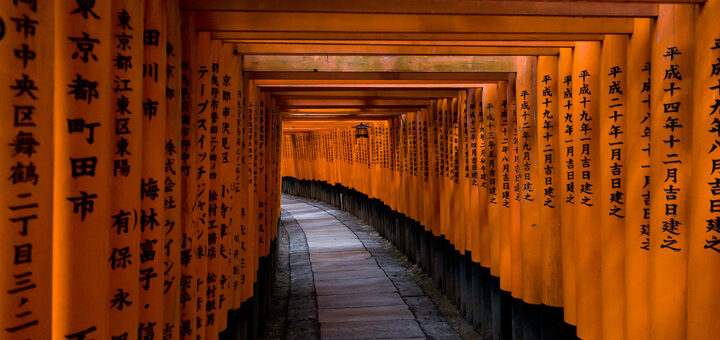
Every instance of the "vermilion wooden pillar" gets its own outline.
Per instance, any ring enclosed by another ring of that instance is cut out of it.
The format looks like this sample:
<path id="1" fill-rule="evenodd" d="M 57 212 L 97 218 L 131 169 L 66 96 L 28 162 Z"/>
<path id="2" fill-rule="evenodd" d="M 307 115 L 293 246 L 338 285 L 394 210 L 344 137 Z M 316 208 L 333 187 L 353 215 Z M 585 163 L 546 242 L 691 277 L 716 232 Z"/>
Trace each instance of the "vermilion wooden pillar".
<path id="1" fill-rule="evenodd" d="M 651 110 L 650 209 L 650 240 L 649 315 L 650 338 L 684 338 L 687 334 L 687 265 L 688 239 L 691 223 L 689 216 L 691 209 L 699 209 L 689 205 L 692 176 L 692 159 L 691 155 L 692 137 L 693 98 L 692 91 L 694 71 L 695 33 L 696 7 L 692 5 L 661 5 L 653 38 L 651 60 Z"/>
<path id="2" fill-rule="evenodd" d="M 650 242 L 650 125 L 651 120 L 650 113 L 650 69 L 651 19 L 635 19 L 634 32 L 629 41 L 627 54 L 626 97 L 626 111 L 625 150 L 627 154 L 625 172 L 626 203 L 625 232 L 625 278 L 626 298 L 625 317 L 626 339 L 649 339 L 648 285 Z"/>
<path id="3" fill-rule="evenodd" d="M 498 275 L 500 278 L 500 289 L 507 291 L 511 291 L 511 283 L 510 278 L 512 277 L 511 264 L 511 203 L 513 199 L 511 194 L 512 190 L 511 181 L 512 177 L 511 166 L 511 146 L 510 139 L 512 130 L 508 121 L 510 112 L 513 109 L 509 107 L 508 93 L 510 90 L 507 82 L 498 82 L 498 101 L 501 105 L 498 109 L 496 115 L 496 119 L 498 127 L 497 146 L 498 151 L 497 158 L 497 192 L 499 209 L 498 214 L 498 224 L 500 244 L 500 266 Z"/>
<path id="4" fill-rule="evenodd" d="M 600 185 L 598 189 L 601 193 L 599 201 L 600 211 L 602 303 L 603 337 L 607 339 L 623 339 L 626 333 L 624 328 L 625 312 L 625 289 L 624 250 L 625 243 L 626 191 L 625 162 L 628 155 L 624 145 L 626 130 L 626 112 L 627 37 L 623 35 L 606 35 L 602 49 L 600 75 L 600 107 L 599 118 L 600 138 L 598 142 L 600 150 Z"/>
<path id="5" fill-rule="evenodd" d="M 486 86 L 475 88 L 476 105 L 477 145 L 477 170 L 478 181 L 477 185 L 478 199 L 478 206 L 471 208 L 477 210 L 478 214 L 476 220 L 478 230 L 476 232 L 478 245 L 475 247 L 478 253 L 479 261 L 484 267 L 489 268 L 491 264 L 490 239 L 490 227 L 488 221 L 489 216 L 487 202 L 489 198 L 488 163 L 488 154 L 489 150 L 486 125 L 487 113 L 485 110 L 485 106 L 488 101 L 490 89 Z"/>
<path id="6" fill-rule="evenodd" d="M 180 337 L 184 339 L 194 339 L 197 335 L 196 325 L 197 305 L 196 301 L 197 293 L 197 272 L 198 260 L 196 254 L 196 219 L 197 155 L 197 121 L 193 118 L 198 99 L 192 86 L 197 86 L 197 82 L 192 80 L 197 69 L 197 35 L 194 29 L 194 23 L 188 15 L 183 15 L 181 30 L 182 43 L 181 86 L 181 133 L 180 142 L 181 164 L 181 229 L 182 233 L 180 241 L 181 253 L 180 265 L 181 267 L 179 284 L 180 290 Z"/>
<path id="7" fill-rule="evenodd" d="M 257 161 L 257 124 L 256 117 L 258 114 L 258 93 L 254 81 L 251 80 L 246 83 L 245 89 L 246 97 L 246 111 L 244 114 L 247 126 L 245 130 L 248 136 L 246 141 L 247 155 L 247 165 L 246 169 L 247 187 L 247 207 L 246 211 L 247 221 L 246 221 L 248 233 L 247 234 L 246 252 L 247 256 L 246 261 L 247 266 L 246 270 L 247 276 L 244 284 L 246 289 L 246 297 L 249 298 L 253 296 L 253 283 L 255 282 L 257 266 L 256 261 L 259 246 L 258 241 L 257 203 L 256 202 L 257 180 L 255 172 Z"/>
<path id="8" fill-rule="evenodd" d="M 508 107 L 508 121 L 510 152 L 509 160 L 510 164 L 510 229 L 511 263 L 511 274 L 509 278 L 511 286 L 511 294 L 513 298 L 522 299 L 523 295 L 523 289 L 521 227 L 521 185 L 522 180 L 519 161 L 518 121 L 517 117 L 518 111 L 518 106 L 516 102 L 516 75 L 512 74 L 508 78 L 508 83 L 507 87 L 508 91 L 507 97 L 509 102 Z"/>
<path id="9" fill-rule="evenodd" d="M 468 160 L 469 142 L 469 126 L 468 103 L 473 101 L 468 98 L 470 94 L 468 90 L 463 90 L 459 99 L 458 104 L 459 127 L 458 131 L 459 139 L 459 151 L 457 188 L 460 205 L 459 206 L 459 215 L 462 219 L 462 223 L 460 226 L 460 234 L 458 237 L 459 250 L 462 254 L 466 254 L 471 251 L 472 241 L 470 234 L 471 228 L 477 225 L 477 221 L 470 220 L 469 211 L 470 205 L 470 186 Z"/>
<path id="10" fill-rule="evenodd" d="M 450 211 L 450 207 L 449 203 L 452 197 L 451 186 L 451 152 L 450 150 L 451 146 L 449 137 L 450 131 L 449 117 L 450 115 L 448 101 L 445 97 L 442 101 L 442 105 L 438 107 L 441 129 L 439 134 L 440 142 L 440 147 L 439 151 L 441 163 L 440 200 L 441 228 L 441 234 L 446 240 L 451 240 Z"/>
<path id="11" fill-rule="evenodd" d="M 564 318 L 566 322 L 573 325 L 577 325 L 576 296 L 576 261 L 575 238 L 575 225 L 574 220 L 577 190 L 575 177 L 578 173 L 574 160 L 575 151 L 574 146 L 573 122 L 574 118 L 573 103 L 573 76 L 572 72 L 573 58 L 573 50 L 568 48 L 562 48 L 558 58 L 558 72 L 557 76 L 558 88 L 557 95 L 559 134 L 558 157 L 560 177 L 559 184 L 559 198 L 562 251 L 562 275 Z"/>
<path id="12" fill-rule="evenodd" d="M 19 2 L 5 1 L 0 6 L 0 20 L 3 27 L 0 39 L 0 77 L 4 84 L 0 94 L 0 144 L 4 148 L 0 155 L 0 168 L 3 174 L 0 184 L 0 239 L 4 245 L 0 255 L 0 338 L 51 338 L 51 304 L 53 249 L 53 163 L 54 145 L 53 88 L 59 85 L 64 93 L 72 73 L 63 74 L 60 81 L 53 75 L 55 15 L 53 2 Z M 61 230 L 71 232 L 71 217 L 66 212 L 72 208 L 66 200 L 62 206 Z M 72 99 L 63 100 L 60 115 L 63 120 L 69 116 Z M 73 46 L 65 34 L 60 39 L 63 51 L 69 52 Z M 72 264 L 63 260 L 62 276 L 68 278 Z M 86 237 L 79 232 L 71 235 L 70 242 L 81 241 Z M 63 154 L 61 166 L 67 175 L 67 154 Z M 70 52 L 59 60 L 63 65 L 70 64 Z M 59 252 L 72 251 L 71 244 L 60 246 Z M 61 132 L 61 138 L 68 141 L 67 130 Z M 72 301 L 63 299 L 64 306 L 71 307 Z M 105 270 L 106 264 L 100 261 L 99 268 Z M 69 291 L 67 298 L 78 292 Z M 64 176 L 63 181 L 72 180 L 69 176 Z M 102 56 L 108 57 L 107 51 L 103 50 Z M 67 20 L 67 15 L 63 14 L 60 19 Z M 96 252 L 99 258 L 105 254 Z M 77 325 L 71 320 L 71 326 Z"/>
<path id="13" fill-rule="evenodd" d="M 480 236 L 483 218 L 481 216 L 485 215 L 485 207 L 480 205 L 480 178 L 483 176 L 478 172 L 482 171 L 480 160 L 480 155 L 482 151 L 481 141 L 480 126 L 482 112 L 481 107 L 483 88 L 471 89 L 468 92 L 467 116 L 468 122 L 468 169 L 470 173 L 468 194 L 469 198 L 469 206 L 466 212 L 466 220 L 472 224 L 469 228 L 468 236 L 471 241 L 471 249 L 472 261 L 479 263 L 482 261 L 482 245 Z M 483 187 L 483 194 L 486 194 Z"/>
<path id="14" fill-rule="evenodd" d="M 210 121 L 211 113 L 210 98 L 211 92 L 210 87 L 211 73 L 211 47 L 210 34 L 206 32 L 198 32 L 196 36 L 196 42 L 194 46 L 197 50 L 191 80 L 192 97 L 195 105 L 191 107 L 192 118 L 195 122 L 196 134 L 195 138 L 197 158 L 196 168 L 194 170 L 196 178 L 195 189 L 196 210 L 195 215 L 196 230 L 194 236 L 194 249 L 193 254 L 196 260 L 196 269 L 197 291 L 195 303 L 197 304 L 196 324 L 197 336 L 201 339 L 206 339 L 207 314 L 205 301 L 207 293 L 208 261 L 207 253 L 208 249 L 208 229 L 209 221 L 208 206 L 210 186 L 209 180 L 210 158 Z"/>
<path id="15" fill-rule="evenodd" d="M 577 329 L 578 336 L 582 338 L 598 338 L 602 337 L 600 274 L 601 242 L 598 222 L 600 218 L 600 167 L 599 129 L 600 85 L 600 51 L 601 47 L 599 42 L 577 42 L 573 57 L 572 78 L 573 98 L 573 144 L 575 172 L 575 206 L 576 212 L 574 218 L 576 249 L 576 268 L 577 279 L 576 283 Z"/>
<path id="16" fill-rule="evenodd" d="M 692 129 L 693 166 L 690 204 L 685 209 L 691 208 L 688 229 L 688 272 L 687 303 L 688 317 L 687 339 L 711 338 L 720 333 L 720 323 L 717 318 L 720 313 L 720 294 L 716 291 L 720 284 L 720 205 L 720 192 L 718 188 L 719 178 L 717 166 L 720 161 L 720 117 L 720 39 L 720 26 L 717 21 L 720 10 L 720 1 L 708 0 L 701 8 L 698 18 L 695 40 L 694 83 L 694 103 Z M 686 70 L 692 66 L 688 64 Z"/>
<path id="17" fill-rule="evenodd" d="M 167 43 L 166 48 L 167 68 L 163 75 L 166 77 L 166 101 L 165 150 L 164 179 L 165 201 L 165 220 L 164 225 L 165 243 L 162 249 L 165 254 L 163 273 L 164 314 L 163 333 L 173 339 L 179 339 L 181 306 L 180 301 L 181 268 L 182 216 L 182 187 L 181 140 L 182 118 L 181 110 L 182 92 L 182 61 L 181 16 L 178 0 L 167 0 Z"/>
<path id="18" fill-rule="evenodd" d="M 222 42 L 218 40 L 210 40 L 210 62 L 207 72 L 204 77 L 208 78 L 205 98 L 207 102 L 205 123 L 208 128 L 208 138 L 202 141 L 208 145 L 208 165 L 206 169 L 208 177 L 207 196 L 208 201 L 203 203 L 207 206 L 207 214 L 205 218 L 207 247 L 205 253 L 207 261 L 207 275 L 205 279 L 205 296 L 203 300 L 206 311 L 206 339 L 217 339 L 222 316 L 219 306 L 219 300 L 222 290 L 220 286 L 221 274 L 221 220 L 220 211 L 222 182 L 219 159 L 220 153 L 221 104 L 220 84 L 221 80 L 220 69 Z"/>
<path id="19" fill-rule="evenodd" d="M 489 265 L 489 249 L 485 243 L 487 239 L 487 207 L 481 203 L 487 200 L 487 183 L 485 171 L 486 154 L 485 148 L 483 120 L 483 112 L 482 108 L 484 88 L 467 89 L 467 99 L 465 107 L 466 115 L 466 129 L 467 156 L 465 161 L 468 172 L 468 191 L 469 197 L 467 209 L 465 216 L 465 224 L 468 228 L 465 235 L 469 240 L 469 249 L 471 253 L 473 262 Z"/>
<path id="20" fill-rule="evenodd" d="M 113 74 L 120 84 L 127 84 L 127 88 L 134 90 L 113 91 L 111 100 L 113 116 L 112 161 L 112 179 L 111 191 L 112 197 L 110 211 L 113 227 L 109 235 L 107 258 L 111 258 L 119 252 L 125 252 L 137 260 L 128 263 L 124 266 L 111 266 L 107 295 L 114 298 L 107 301 L 109 318 L 114 321 L 109 324 L 109 332 L 110 336 L 134 335 L 138 326 L 140 306 L 139 259 L 141 223 L 139 219 L 142 215 L 140 200 L 143 144 L 143 74 L 142 63 L 144 56 L 143 39 L 131 39 L 123 40 L 125 36 L 142 36 L 144 29 L 144 5 L 142 1 L 130 1 L 113 1 L 112 6 L 112 32 L 115 37 L 111 54 L 114 60 L 112 64 Z M 132 304 L 122 303 L 123 298 Z M 127 222 L 128 228 L 124 228 Z"/>
<path id="21" fill-rule="evenodd" d="M 143 46 L 144 57 L 143 61 L 142 132 L 143 136 L 142 165 L 140 192 L 141 209 L 140 213 L 140 246 L 137 260 L 140 264 L 139 281 L 140 285 L 138 302 L 140 311 L 138 329 L 152 333 L 157 325 L 163 325 L 164 302 L 163 298 L 165 254 L 164 250 L 165 192 L 164 188 L 165 170 L 164 158 L 165 150 L 166 104 L 166 78 L 164 73 L 167 63 L 167 19 L 166 15 L 167 5 L 166 1 L 150 1 L 145 3 Z"/>
<path id="22" fill-rule="evenodd" d="M 224 205 L 223 220 L 228 230 L 223 242 L 226 248 L 226 254 L 228 263 L 226 268 L 227 282 L 225 289 L 225 309 L 239 309 L 240 299 L 239 293 L 240 283 L 240 259 L 239 255 L 241 231 L 240 224 L 241 218 L 237 213 L 241 208 L 235 203 L 240 191 L 241 179 L 240 165 L 241 145 L 240 114 L 242 99 L 241 84 L 242 80 L 240 63 L 241 57 L 235 54 L 234 44 L 223 44 L 223 50 L 221 67 L 222 81 L 223 125 L 221 130 L 222 166 L 223 178 L 226 182 L 222 197 Z"/>
<path id="23" fill-rule="evenodd" d="M 439 188 L 441 179 L 439 171 L 440 164 L 439 157 L 439 125 L 438 120 L 439 114 L 437 110 L 438 100 L 432 100 L 428 112 L 428 152 L 429 174 L 430 185 L 429 196 L 429 205 L 425 208 L 429 210 L 430 222 L 430 227 L 434 236 L 440 236 L 440 217 Z"/>
<path id="24" fill-rule="evenodd" d="M 427 229 L 428 224 L 425 217 L 426 215 L 426 211 L 423 197 L 427 196 L 426 187 L 425 167 L 426 165 L 425 159 L 426 139 L 425 131 L 426 127 L 426 113 L 424 109 L 416 111 L 417 118 L 415 164 L 415 185 L 417 192 L 414 201 L 417 216 L 416 220 Z M 371 176 L 372 180 L 376 180 L 376 176 Z"/>
<path id="25" fill-rule="evenodd" d="M 522 297 L 526 303 L 539 304 L 541 300 L 541 281 L 542 277 L 541 258 L 541 242 L 542 236 L 539 217 L 541 202 L 541 186 L 538 181 L 538 174 L 537 135 L 538 131 L 536 78 L 537 74 L 537 57 L 517 57 L 517 79 L 516 88 L 518 151 L 518 162 L 520 177 L 520 197 L 521 201 L 520 220 L 521 241 L 522 247 L 520 260 L 522 267 L 523 290 Z"/>
<path id="26" fill-rule="evenodd" d="M 43 32 L 48 36 L 54 31 L 55 44 L 54 63 L 54 159 L 53 214 L 52 337 L 63 338 L 77 334 L 98 338 L 109 338 L 107 312 L 109 272 L 113 266 L 121 266 L 127 262 L 125 255 L 119 252 L 108 262 L 107 241 L 111 228 L 110 209 L 111 159 L 113 118 L 111 97 L 113 92 L 111 44 L 111 6 L 109 2 L 96 3 L 92 6 L 80 6 L 75 2 L 64 1 L 55 3 L 54 29 Z M 93 45 L 92 51 L 84 48 L 85 43 Z M 26 100 L 30 95 L 16 90 Z"/>
<path id="27" fill-rule="evenodd" d="M 540 206 L 539 225 L 541 236 L 541 264 L 542 268 L 541 287 L 541 300 L 543 304 L 557 307 L 562 306 L 563 299 L 562 292 L 562 241 L 560 223 L 560 171 L 561 167 L 559 155 L 561 150 L 559 142 L 560 138 L 558 103 L 560 102 L 558 90 L 558 56 L 539 56 L 538 61 L 536 82 L 537 90 L 537 123 L 538 129 L 535 137 L 537 141 L 536 151 L 538 163 L 537 172 Z"/>
<path id="28" fill-rule="evenodd" d="M 431 173 L 429 155 L 430 145 L 430 137 L 429 133 L 430 127 L 430 108 L 425 108 L 420 111 L 420 117 L 419 138 L 420 142 L 419 163 L 419 185 L 423 190 L 419 198 L 421 217 L 421 223 L 424 227 L 426 231 L 430 231 L 432 227 L 432 209 L 429 208 L 432 206 Z M 375 180 L 380 181 L 380 176 Z M 379 155 L 381 161 L 383 155 Z M 382 126 L 383 122 L 377 125 Z M 383 174 L 378 173 L 378 177 Z"/>
<path id="29" fill-rule="evenodd" d="M 500 86 L 497 84 L 491 84 L 484 87 L 482 96 L 483 100 L 476 105 L 483 105 L 483 121 L 485 136 L 486 173 L 487 189 L 488 195 L 485 201 L 485 205 L 487 213 L 487 221 L 488 237 L 489 243 L 487 247 L 489 255 L 489 266 L 492 276 L 500 277 L 500 235 L 501 231 L 500 220 L 502 218 L 499 214 L 500 208 L 500 198 L 499 193 L 501 186 L 501 179 L 499 175 L 501 172 L 498 167 L 500 162 L 499 157 L 499 137 L 501 115 L 504 110 L 500 101 Z"/>

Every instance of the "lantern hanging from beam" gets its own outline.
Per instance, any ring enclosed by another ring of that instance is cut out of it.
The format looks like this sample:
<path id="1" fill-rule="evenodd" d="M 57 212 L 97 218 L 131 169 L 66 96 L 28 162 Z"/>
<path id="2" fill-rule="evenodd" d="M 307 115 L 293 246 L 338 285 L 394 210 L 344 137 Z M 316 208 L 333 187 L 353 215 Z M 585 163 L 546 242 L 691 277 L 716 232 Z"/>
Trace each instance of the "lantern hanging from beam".
<path id="1" fill-rule="evenodd" d="M 360 124 L 353 127 L 354 129 L 355 127 L 356 131 L 355 137 L 358 138 L 369 138 L 369 131 L 370 127 L 366 125 L 365 125 L 361 122 Z"/>

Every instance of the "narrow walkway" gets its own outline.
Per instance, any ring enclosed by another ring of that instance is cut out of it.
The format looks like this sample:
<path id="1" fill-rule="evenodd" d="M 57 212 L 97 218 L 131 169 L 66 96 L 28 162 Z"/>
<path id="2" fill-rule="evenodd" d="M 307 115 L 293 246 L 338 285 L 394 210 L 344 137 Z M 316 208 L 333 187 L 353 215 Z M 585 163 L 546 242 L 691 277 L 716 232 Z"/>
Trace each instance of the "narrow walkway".
<path id="1" fill-rule="evenodd" d="M 432 303 L 407 273 L 382 247 L 380 243 L 367 233 L 357 228 L 349 228 L 346 221 L 342 221 L 320 208 L 320 204 L 300 198 L 284 195 L 282 205 L 286 214 L 292 215 L 295 223 L 284 223 L 290 237 L 291 292 L 289 301 L 287 337 L 317 337 L 312 324 L 318 322 L 321 339 L 397 338 L 408 339 L 441 338 L 458 338 L 457 334 L 439 314 Z M 317 322 L 312 315 L 313 308 L 317 308 Z M 309 301 L 314 294 L 316 301 Z M 300 244 L 305 240 L 307 247 Z"/>

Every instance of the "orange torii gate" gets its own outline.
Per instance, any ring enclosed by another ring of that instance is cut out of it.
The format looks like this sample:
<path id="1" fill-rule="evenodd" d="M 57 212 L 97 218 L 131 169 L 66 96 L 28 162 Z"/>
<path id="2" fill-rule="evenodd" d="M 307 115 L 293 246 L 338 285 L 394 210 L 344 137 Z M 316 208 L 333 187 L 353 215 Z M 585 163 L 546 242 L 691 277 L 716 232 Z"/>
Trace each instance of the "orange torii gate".
<path id="1" fill-rule="evenodd" d="M 211 0 L 22 1 L 0 4 L 0 56 L 2 162 L 0 285 L 0 338 L 188 338 L 253 337 L 267 307 L 283 178 L 289 191 L 303 194 L 298 181 L 342 196 L 356 211 L 383 223 L 390 217 L 373 215 L 366 207 L 387 207 L 400 223 L 379 228 L 433 277 L 470 320 L 488 336 L 508 333 L 501 325 L 509 313 L 526 324 L 512 324 L 509 331 L 531 337 L 543 335 L 542 320 L 560 323 L 549 335 L 572 333 L 584 339 L 711 338 L 720 332 L 720 183 L 718 177 L 720 78 L 720 27 L 712 21 L 720 14 L 720 0 L 619 1 L 451 1 L 369 0 L 364 2 Z M 356 138 L 352 126 L 362 122 L 371 126 L 369 139 Z"/>

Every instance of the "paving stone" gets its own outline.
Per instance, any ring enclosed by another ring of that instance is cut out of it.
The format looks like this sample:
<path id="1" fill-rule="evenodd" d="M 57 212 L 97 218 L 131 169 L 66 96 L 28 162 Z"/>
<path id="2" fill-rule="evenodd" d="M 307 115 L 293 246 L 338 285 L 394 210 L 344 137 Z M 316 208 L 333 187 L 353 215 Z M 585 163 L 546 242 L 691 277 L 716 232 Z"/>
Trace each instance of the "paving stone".
<path id="1" fill-rule="evenodd" d="M 325 253 L 343 251 L 343 252 L 352 251 L 366 251 L 362 244 L 343 244 L 339 245 L 327 245 L 314 247 L 312 246 L 309 247 L 309 251 L 311 255 L 318 253 Z"/>
<path id="2" fill-rule="evenodd" d="M 320 236 L 312 234 L 308 234 L 307 239 L 309 247 L 313 247 L 333 245 L 364 245 L 359 240 L 351 235 L 327 237 L 328 236 Z"/>
<path id="3" fill-rule="evenodd" d="M 331 295 L 340 295 L 358 293 L 381 293 L 398 291 L 393 284 L 387 277 L 380 277 L 378 278 L 366 278 L 346 280 L 336 280 L 316 281 L 315 283 L 316 291 L 318 296 Z"/>
<path id="4" fill-rule="evenodd" d="M 338 271 L 360 270 L 364 270 L 373 269 L 379 268 L 377 264 L 374 260 L 370 259 L 368 260 L 352 261 L 344 262 L 330 261 L 313 263 L 312 268 L 313 272 Z"/>
<path id="5" fill-rule="evenodd" d="M 358 339 L 418 337 L 424 338 L 424 334 L 415 320 L 377 320 L 370 322 L 363 321 L 335 322 L 321 323 L 321 339 Z"/>
<path id="6" fill-rule="evenodd" d="M 386 274 L 378 267 L 375 269 L 358 270 L 344 271 L 322 272 L 314 273 L 314 277 L 315 281 L 334 280 L 352 279 L 365 278 L 369 278 L 382 277 L 387 278 Z"/>
<path id="7" fill-rule="evenodd" d="M 310 253 L 310 259 L 311 263 L 315 264 L 316 262 L 331 261 L 335 261 L 346 262 L 354 260 L 365 260 L 371 258 L 371 254 L 365 250 L 360 251 L 345 251 L 341 252 L 319 253 Z"/>
<path id="8" fill-rule="evenodd" d="M 414 320 L 415 318 L 411 311 L 404 305 L 393 305 L 389 306 L 364 307 L 356 308 L 322 308 L 318 309 L 318 318 L 320 323 L 335 322 L 360 321 L 389 320 Z"/>
<path id="9" fill-rule="evenodd" d="M 333 295 L 331 296 L 317 296 L 317 303 L 320 308 L 344 308 L 365 307 L 380 306 L 401 305 L 405 305 L 405 303 L 398 293 L 394 292 L 390 293 L 360 294 Z"/>
<path id="10" fill-rule="evenodd" d="M 283 207 L 298 222 L 288 229 L 291 241 L 290 261 L 292 284 L 296 296 L 289 297 L 292 302 L 303 304 L 294 308 L 288 315 L 288 321 L 294 321 L 292 328 L 299 333 L 287 332 L 287 338 L 316 339 L 318 335 L 312 331 L 313 325 L 318 325 L 320 339 L 426 339 L 456 339 L 457 335 L 406 269 L 386 250 L 387 242 L 382 240 L 374 229 L 352 215 L 317 202 L 303 199 L 288 199 L 283 195 Z M 298 246 L 292 242 L 302 242 Z"/>

